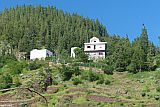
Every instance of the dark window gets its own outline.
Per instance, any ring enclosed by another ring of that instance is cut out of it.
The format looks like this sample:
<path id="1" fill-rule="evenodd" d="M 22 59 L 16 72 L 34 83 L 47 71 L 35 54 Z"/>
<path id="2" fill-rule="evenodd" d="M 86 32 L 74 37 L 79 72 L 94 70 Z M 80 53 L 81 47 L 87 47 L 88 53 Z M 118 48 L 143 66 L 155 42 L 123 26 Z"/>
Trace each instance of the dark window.
<path id="1" fill-rule="evenodd" d="M 87 46 L 87 48 L 92 48 L 89 46 Z"/>
<path id="2" fill-rule="evenodd" d="M 103 52 L 99 52 L 99 55 L 103 55 Z"/>
<path id="3" fill-rule="evenodd" d="M 94 51 L 96 49 L 96 45 L 94 45 Z"/>
<path id="4" fill-rule="evenodd" d="M 95 40 L 94 42 L 96 42 Z"/>
<path id="5" fill-rule="evenodd" d="M 47 52 L 46 57 L 49 57 L 49 53 L 48 54 Z"/>

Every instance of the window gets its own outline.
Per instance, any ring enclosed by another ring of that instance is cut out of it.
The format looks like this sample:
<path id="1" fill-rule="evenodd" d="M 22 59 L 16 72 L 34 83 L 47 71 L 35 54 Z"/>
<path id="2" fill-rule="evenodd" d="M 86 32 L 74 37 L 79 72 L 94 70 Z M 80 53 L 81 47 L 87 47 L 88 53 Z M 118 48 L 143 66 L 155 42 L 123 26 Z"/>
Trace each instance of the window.
<path id="1" fill-rule="evenodd" d="M 94 51 L 96 49 L 96 45 L 94 45 Z"/>
<path id="2" fill-rule="evenodd" d="M 50 56 L 49 53 L 46 53 L 46 57 L 49 57 Z"/>
<path id="3" fill-rule="evenodd" d="M 87 46 L 87 48 L 92 48 L 89 46 Z"/>
<path id="4" fill-rule="evenodd" d="M 94 42 L 96 42 L 95 40 Z"/>
<path id="5" fill-rule="evenodd" d="M 103 55 L 103 52 L 99 52 L 99 55 Z"/>

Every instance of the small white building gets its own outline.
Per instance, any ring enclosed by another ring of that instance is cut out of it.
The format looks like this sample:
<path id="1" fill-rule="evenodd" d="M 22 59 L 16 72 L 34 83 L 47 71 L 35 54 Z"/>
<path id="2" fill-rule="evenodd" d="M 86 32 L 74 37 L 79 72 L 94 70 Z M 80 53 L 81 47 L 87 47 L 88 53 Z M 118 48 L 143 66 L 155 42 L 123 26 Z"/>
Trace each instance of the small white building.
<path id="1" fill-rule="evenodd" d="M 72 47 L 71 50 L 71 57 L 74 58 L 75 58 L 76 55 L 75 54 L 74 50 L 79 47 Z"/>
<path id="2" fill-rule="evenodd" d="M 100 42 L 100 41 L 97 37 L 93 37 L 91 38 L 89 43 L 84 43 L 84 51 L 89 57 L 89 59 L 94 59 L 92 60 L 99 59 L 104 59 L 105 58 L 106 48 L 106 43 L 108 42 Z"/>
<path id="3" fill-rule="evenodd" d="M 41 59 L 45 60 L 46 57 L 50 57 L 54 54 L 53 53 L 46 49 L 39 50 L 37 49 L 32 49 L 34 50 L 30 51 L 30 60 L 34 60 L 37 59 L 41 60 Z"/>

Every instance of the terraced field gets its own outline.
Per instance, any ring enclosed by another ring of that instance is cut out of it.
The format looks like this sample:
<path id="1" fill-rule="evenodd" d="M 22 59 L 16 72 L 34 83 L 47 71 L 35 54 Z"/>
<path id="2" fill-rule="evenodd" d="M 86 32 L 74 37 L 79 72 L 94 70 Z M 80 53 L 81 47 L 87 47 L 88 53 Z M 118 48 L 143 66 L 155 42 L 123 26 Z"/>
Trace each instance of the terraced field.
<path id="1" fill-rule="evenodd" d="M 159 73 L 158 71 L 154 72 L 144 72 L 136 74 L 122 73 L 114 73 L 114 75 L 105 76 L 112 81 L 110 85 L 106 85 L 102 84 L 97 86 L 96 82 L 89 82 L 82 84 L 77 85 L 79 86 L 72 85 L 69 81 L 64 84 L 60 86 L 52 86 L 48 88 L 48 92 L 43 95 L 47 96 L 51 96 L 51 100 L 49 100 L 49 106 L 64 107 L 92 107 L 117 107 L 121 106 L 130 107 L 139 107 L 143 106 L 150 107 L 155 107 L 159 106 L 160 102 L 159 100 L 160 92 L 157 92 L 156 88 L 159 86 L 159 81 L 158 77 Z"/>
<path id="2" fill-rule="evenodd" d="M 159 107 L 160 105 L 160 93 L 158 89 L 160 85 L 160 74 L 159 70 L 154 72 L 142 72 L 135 74 L 130 74 L 126 72 L 122 73 L 117 72 L 112 75 L 105 75 L 105 79 L 107 79 L 111 81 L 111 83 L 107 85 L 103 84 L 96 84 L 96 81 L 92 82 L 86 81 L 82 84 L 74 85 L 73 84 L 71 80 L 61 83 L 57 85 L 53 85 L 48 87 L 46 92 L 42 93 L 42 95 L 46 97 L 48 101 L 48 106 L 51 107 L 121 107 L 119 106 L 126 107 Z M 24 99 L 18 99 L 18 97 L 14 97 L 17 95 L 13 94 L 1 94 L 0 99 L 0 107 L 5 106 L 5 104 L 9 104 L 8 105 L 7 107 L 11 106 L 15 107 L 23 103 L 30 107 L 46 107 L 46 106 L 43 100 L 36 95 L 32 95 L 25 99 L 27 100 L 31 102 L 32 103 L 23 102 Z M 17 101 L 19 102 L 14 102 Z"/>

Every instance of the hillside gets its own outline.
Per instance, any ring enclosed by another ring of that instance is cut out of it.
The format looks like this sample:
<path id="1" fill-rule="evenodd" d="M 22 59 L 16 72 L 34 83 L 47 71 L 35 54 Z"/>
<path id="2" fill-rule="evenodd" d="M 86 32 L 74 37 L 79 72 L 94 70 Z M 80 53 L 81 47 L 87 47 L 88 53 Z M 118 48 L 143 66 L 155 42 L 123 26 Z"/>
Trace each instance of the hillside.
<path id="1" fill-rule="evenodd" d="M 46 103 L 44 98 L 46 98 L 49 107 L 106 107 L 146 107 L 157 107 L 159 104 L 160 95 L 159 78 L 159 71 L 149 72 L 142 72 L 135 74 L 125 72 L 121 73 L 115 71 L 113 75 L 102 74 L 96 73 L 92 70 L 81 70 L 74 66 L 69 67 L 62 65 L 62 69 L 60 65 L 55 65 L 51 66 L 49 71 L 45 69 L 46 66 L 43 61 L 43 65 L 39 66 L 37 69 L 33 68 L 29 70 L 26 70 L 27 66 L 23 70 L 20 76 L 18 77 L 21 84 L 19 89 L 15 89 L 11 91 L 7 91 L 0 94 L 0 106 L 9 105 L 16 107 L 16 105 L 22 106 L 37 107 L 46 107 Z M 47 91 L 43 91 L 44 86 L 44 80 L 48 74 L 52 76 L 54 82 L 47 89 Z M 24 88 L 27 87 L 34 91 L 32 92 Z M 40 92 L 41 96 L 33 92 Z M 36 62 L 36 64 L 41 63 L 42 65 L 42 62 Z M 14 77 L 13 81 L 17 84 Z M 31 67 L 31 64 L 28 65 Z M 70 73 L 72 74 L 70 77 Z"/>
<path id="2" fill-rule="evenodd" d="M 21 52 L 28 52 L 35 48 L 36 48 L 40 49 L 45 47 L 46 48 L 52 51 L 54 51 L 61 52 L 64 48 L 68 52 L 70 52 L 70 48 L 74 46 L 81 47 L 82 47 L 83 43 L 87 41 L 90 37 L 95 36 L 101 37 L 108 36 L 106 28 L 97 20 L 96 21 L 86 18 L 83 17 L 76 14 L 72 14 L 66 13 L 60 10 L 58 10 L 54 7 L 45 7 L 37 6 L 39 7 L 27 6 L 20 6 L 22 7 L 17 6 L 16 8 L 5 9 L 0 15 L 0 40 L 4 41 L 3 45 L 9 46 L 4 48 L 8 48 L 13 52 L 14 50 L 18 50 Z"/>

